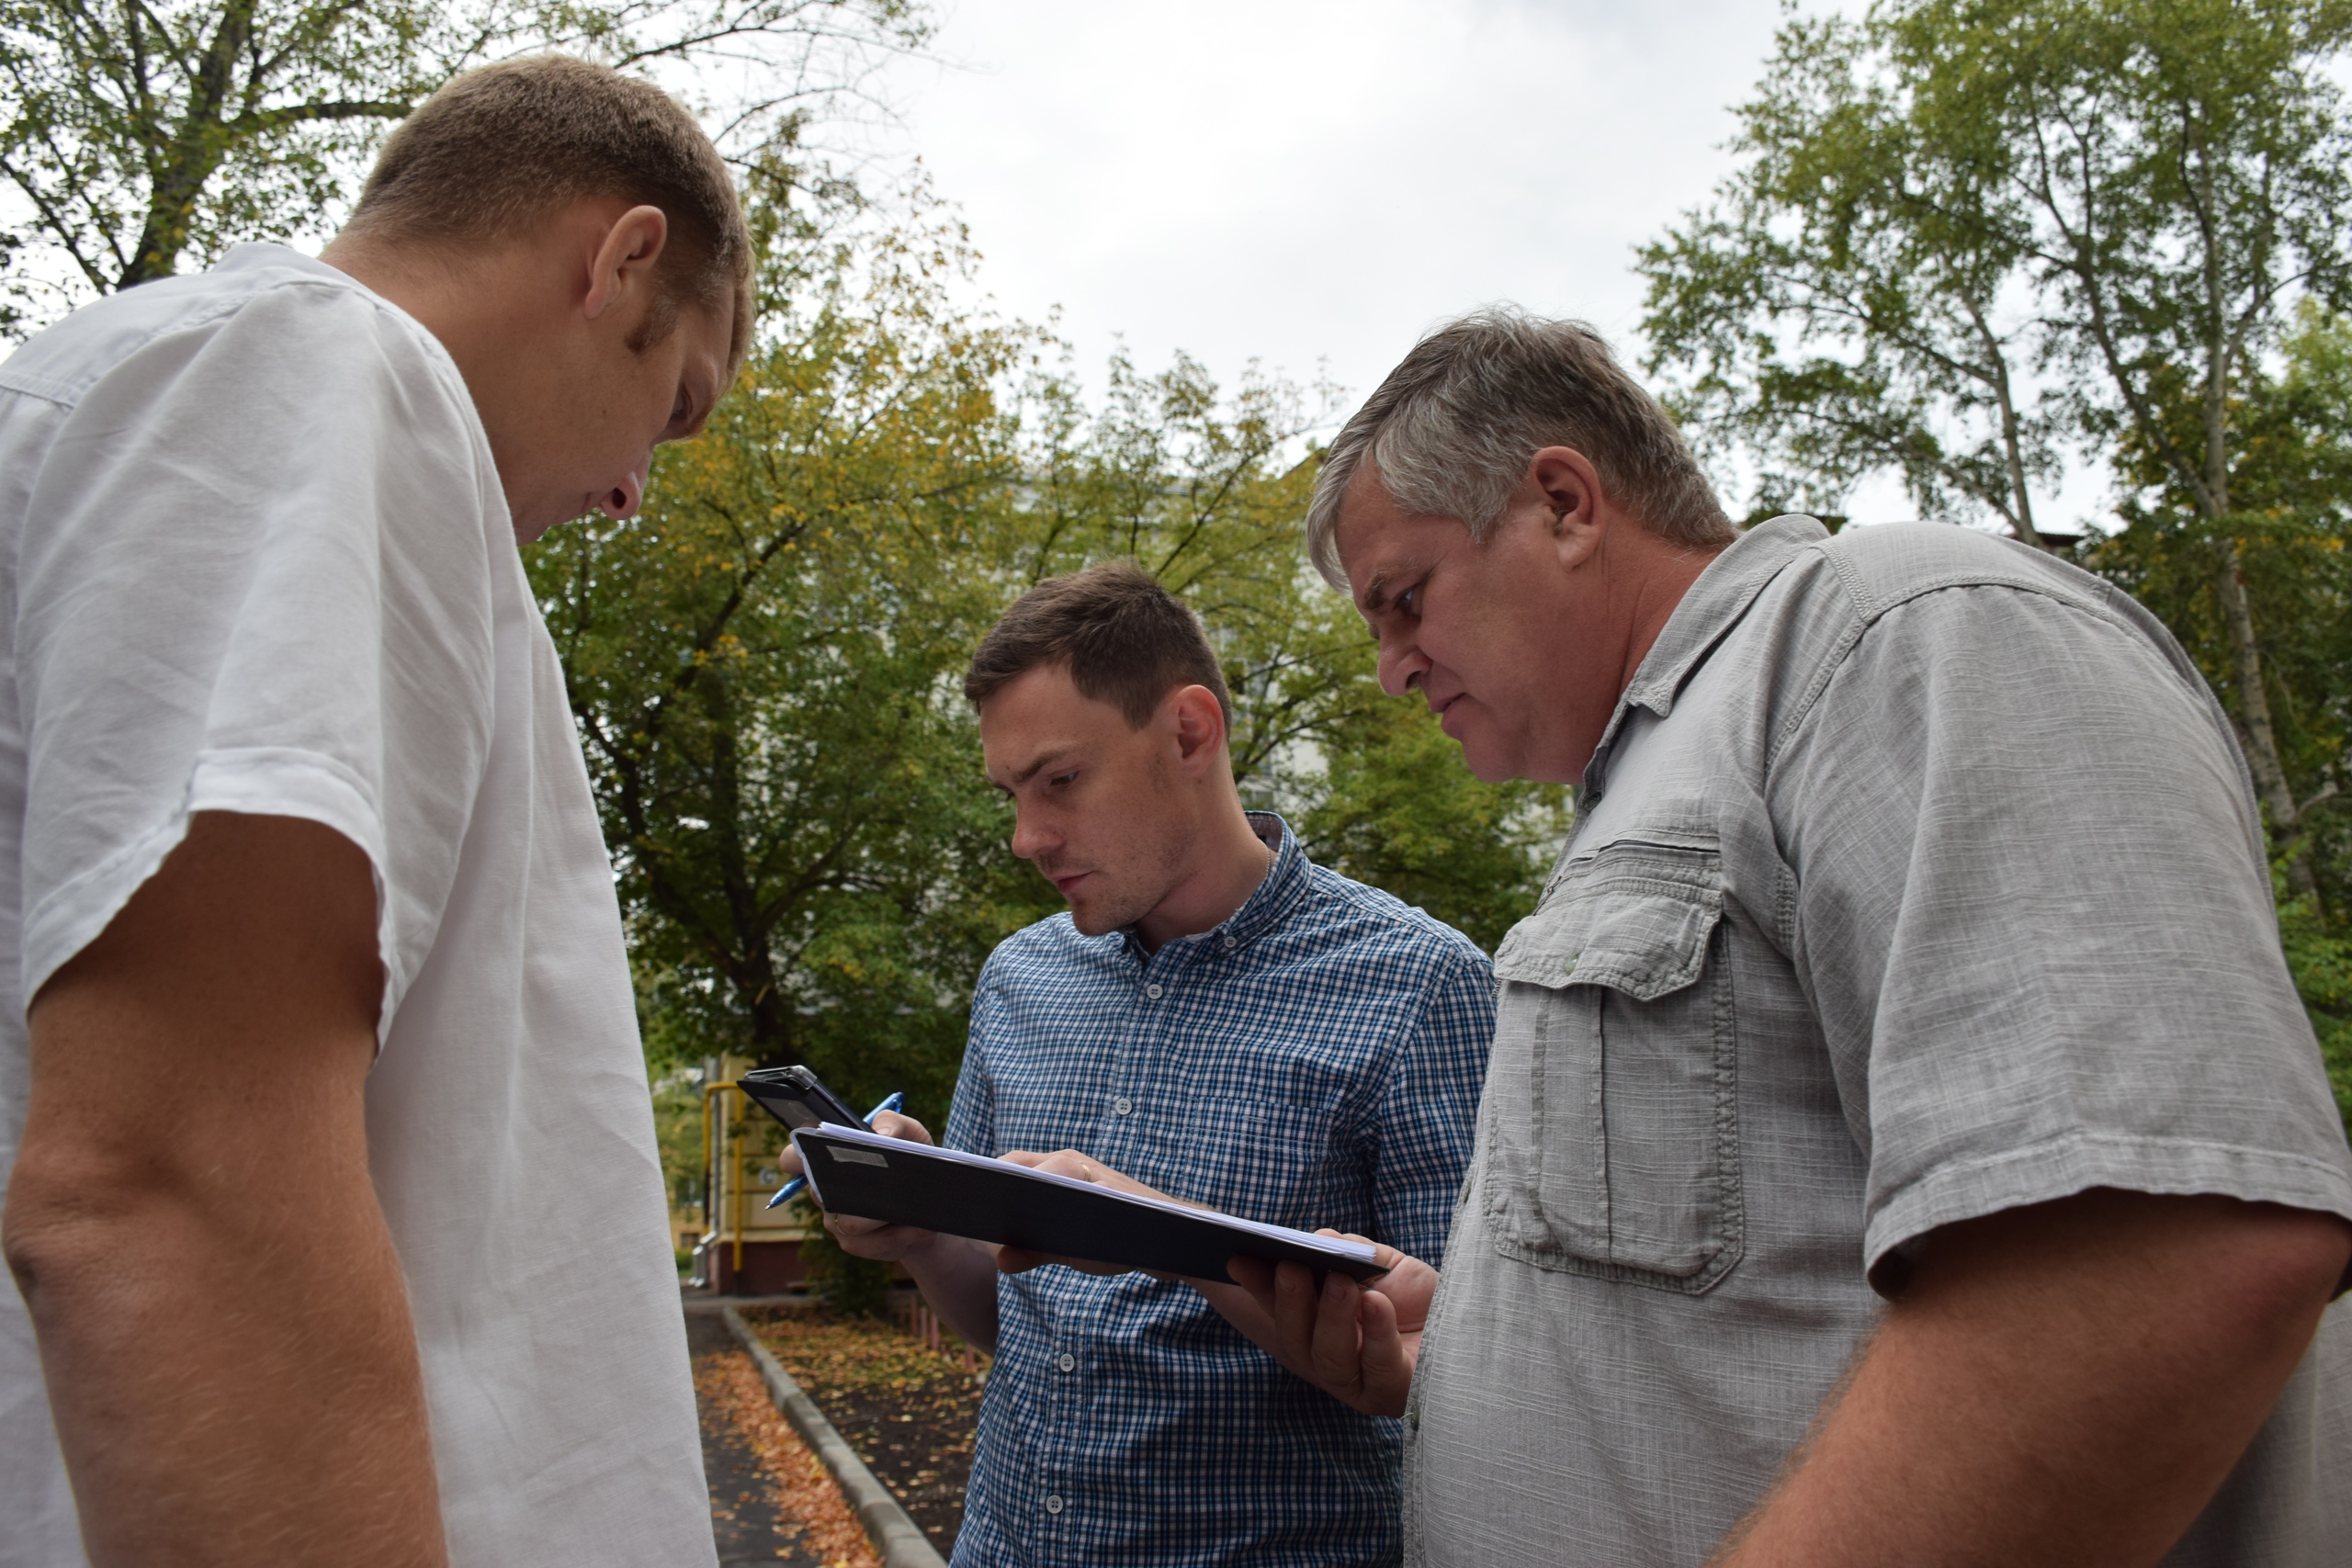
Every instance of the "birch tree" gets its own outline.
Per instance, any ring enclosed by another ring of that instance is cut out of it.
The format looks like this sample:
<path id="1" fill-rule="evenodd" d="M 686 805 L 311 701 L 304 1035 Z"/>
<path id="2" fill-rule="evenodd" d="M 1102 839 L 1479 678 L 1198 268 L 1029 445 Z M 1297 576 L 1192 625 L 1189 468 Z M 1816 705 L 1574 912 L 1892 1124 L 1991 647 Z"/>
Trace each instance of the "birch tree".
<path id="1" fill-rule="evenodd" d="M 1759 97 L 1741 109 L 1746 163 L 1713 203 L 1644 252 L 1656 367 L 1682 376 L 1684 407 L 1718 439 L 1799 468 L 1830 492 L 1873 469 L 1900 471 L 1928 515 L 1996 515 L 2030 543 L 2038 535 L 2031 493 L 2066 449 L 2112 459 L 2129 446 L 2128 480 L 2165 486 L 2187 503 L 2219 609 L 2229 658 L 2222 688 L 2295 889 L 2313 886 L 2297 842 L 2301 807 L 2278 735 L 2276 679 L 2246 587 L 2246 553 L 2261 531 L 2232 487 L 2245 407 L 2299 300 L 2340 310 L 2352 303 L 2352 251 L 2344 230 L 2352 150 L 2333 70 L 2352 35 L 2352 6 L 2336 0 L 1887 0 L 1859 20 L 1793 21 L 1783 28 Z"/>

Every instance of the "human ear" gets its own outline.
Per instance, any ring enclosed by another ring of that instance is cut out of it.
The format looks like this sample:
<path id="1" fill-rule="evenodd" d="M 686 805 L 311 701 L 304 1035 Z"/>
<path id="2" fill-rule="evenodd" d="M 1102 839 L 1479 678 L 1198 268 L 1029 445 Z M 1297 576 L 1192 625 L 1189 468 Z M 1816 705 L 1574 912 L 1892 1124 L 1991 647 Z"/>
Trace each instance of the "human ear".
<path id="1" fill-rule="evenodd" d="M 1564 567 L 1580 566 L 1599 547 L 1608 525 L 1603 491 L 1595 468 L 1582 453 L 1565 446 L 1550 446 L 1538 451 L 1531 459 L 1526 476 L 1511 504 L 1540 505 L 1548 519 L 1547 528 Z"/>
<path id="2" fill-rule="evenodd" d="M 621 299 L 650 298 L 653 270 L 667 242 L 667 219 L 660 208 L 641 204 L 625 210 L 606 230 L 591 262 L 587 292 L 582 303 L 584 316 L 595 320 Z"/>
<path id="3" fill-rule="evenodd" d="M 1227 735 L 1224 710 L 1214 694 L 1202 685 L 1189 684 L 1172 693 L 1169 702 L 1180 763 L 1192 773 L 1201 772 L 1216 756 Z"/>

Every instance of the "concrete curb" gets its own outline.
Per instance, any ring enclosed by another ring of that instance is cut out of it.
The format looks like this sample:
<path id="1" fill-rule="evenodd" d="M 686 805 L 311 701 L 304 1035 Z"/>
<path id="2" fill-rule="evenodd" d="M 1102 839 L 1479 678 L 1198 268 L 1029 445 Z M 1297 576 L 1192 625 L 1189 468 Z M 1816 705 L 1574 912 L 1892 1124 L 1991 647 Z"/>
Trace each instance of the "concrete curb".
<path id="1" fill-rule="evenodd" d="M 728 1304 L 720 1310 L 729 1331 L 757 1364 L 777 1407 L 833 1477 L 876 1548 L 885 1568 L 946 1568 L 945 1562 L 887 1486 L 875 1476 L 741 1317 L 735 1305 Z"/>

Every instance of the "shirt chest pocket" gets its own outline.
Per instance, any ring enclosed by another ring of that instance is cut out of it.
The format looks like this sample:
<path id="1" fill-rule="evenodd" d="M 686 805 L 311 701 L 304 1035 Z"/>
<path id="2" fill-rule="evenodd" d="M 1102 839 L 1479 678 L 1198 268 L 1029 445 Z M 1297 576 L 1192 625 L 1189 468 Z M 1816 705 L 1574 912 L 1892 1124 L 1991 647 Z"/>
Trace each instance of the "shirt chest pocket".
<path id="1" fill-rule="evenodd" d="M 1737 1135 L 1736 1035 L 1719 858 L 1713 850 L 1619 842 L 1572 872 L 1537 913 L 1512 929 L 1497 954 L 1498 1024 L 1481 1128 L 1480 1188 L 1499 1250 L 1533 1264 L 1691 1293 L 1707 1291 L 1738 1262 L 1744 1241 Z"/>

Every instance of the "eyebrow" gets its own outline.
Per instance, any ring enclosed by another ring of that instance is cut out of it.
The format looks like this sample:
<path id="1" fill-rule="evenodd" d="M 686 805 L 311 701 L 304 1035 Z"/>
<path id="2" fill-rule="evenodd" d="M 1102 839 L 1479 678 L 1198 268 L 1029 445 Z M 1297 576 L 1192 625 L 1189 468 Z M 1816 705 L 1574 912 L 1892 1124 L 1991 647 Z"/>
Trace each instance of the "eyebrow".
<path id="1" fill-rule="evenodd" d="M 1387 590 L 1393 579 L 1392 571 L 1385 568 L 1374 572 L 1366 585 L 1363 606 L 1365 613 L 1376 613 L 1385 608 Z"/>
<path id="2" fill-rule="evenodd" d="M 1011 783 L 1014 786 L 1024 784 L 1052 762 L 1068 755 L 1072 748 L 1063 743 L 1040 753 L 1024 767 L 1012 774 Z"/>

